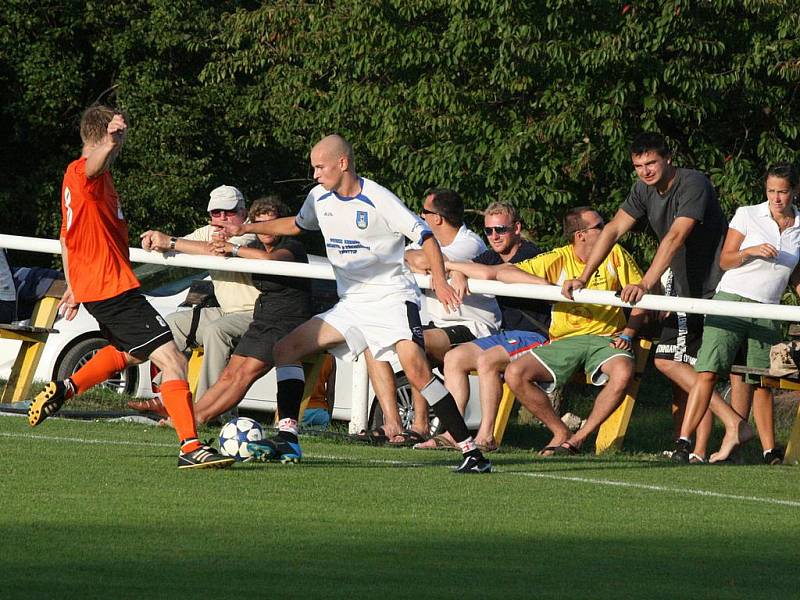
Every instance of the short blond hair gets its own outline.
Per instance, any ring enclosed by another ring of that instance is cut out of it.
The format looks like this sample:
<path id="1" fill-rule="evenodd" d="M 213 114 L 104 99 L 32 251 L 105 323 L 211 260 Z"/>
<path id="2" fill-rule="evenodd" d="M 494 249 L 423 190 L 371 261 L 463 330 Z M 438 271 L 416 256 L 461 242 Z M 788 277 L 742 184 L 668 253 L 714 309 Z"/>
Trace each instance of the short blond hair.
<path id="1" fill-rule="evenodd" d="M 500 214 L 508 214 L 513 223 L 520 222 L 519 214 L 516 208 L 512 205 L 506 202 L 494 201 L 483 212 L 484 216 Z"/>

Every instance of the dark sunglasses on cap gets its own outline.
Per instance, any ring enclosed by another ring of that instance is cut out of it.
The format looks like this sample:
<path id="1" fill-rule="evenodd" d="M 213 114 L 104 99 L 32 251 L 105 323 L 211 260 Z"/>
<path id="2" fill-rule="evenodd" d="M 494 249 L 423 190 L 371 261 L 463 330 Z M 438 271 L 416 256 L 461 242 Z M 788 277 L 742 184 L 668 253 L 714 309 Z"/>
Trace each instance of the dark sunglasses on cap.
<path id="1" fill-rule="evenodd" d="M 218 218 L 224 215 L 229 217 L 237 215 L 239 213 L 238 209 L 213 209 L 208 212 L 213 218 Z"/>
<path id="2" fill-rule="evenodd" d="M 505 226 L 487 226 L 483 228 L 485 236 L 489 236 L 493 233 L 497 235 L 503 235 L 512 231 L 512 227 L 504 225 Z"/>

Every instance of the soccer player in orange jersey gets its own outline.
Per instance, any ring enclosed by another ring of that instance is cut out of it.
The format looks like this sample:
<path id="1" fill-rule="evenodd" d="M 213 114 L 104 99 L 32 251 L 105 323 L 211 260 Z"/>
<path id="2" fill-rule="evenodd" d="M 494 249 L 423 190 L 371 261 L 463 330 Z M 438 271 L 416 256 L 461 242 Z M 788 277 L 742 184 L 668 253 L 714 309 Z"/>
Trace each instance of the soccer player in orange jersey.
<path id="1" fill-rule="evenodd" d="M 65 319 L 74 319 L 80 303 L 98 322 L 102 332 L 112 345 L 104 348 L 68 379 L 48 383 L 31 405 L 28 414 L 29 424 L 34 427 L 59 410 L 65 401 L 107 379 L 111 374 L 149 359 L 161 369 L 163 374 L 161 389 L 163 402 L 174 424 L 181 443 L 178 468 L 227 467 L 234 459 L 221 456 L 212 448 L 200 443 L 197 437 L 190 392 L 186 379 L 187 359 L 178 351 L 167 323 L 144 298 L 130 264 L 128 248 L 128 229 L 109 170 L 125 140 L 127 125 L 123 115 L 107 106 L 96 104 L 88 108 L 82 116 L 80 130 L 83 146 L 81 157 L 67 167 L 62 186 L 62 223 L 60 237 L 64 267 L 68 286 L 59 307 Z"/>

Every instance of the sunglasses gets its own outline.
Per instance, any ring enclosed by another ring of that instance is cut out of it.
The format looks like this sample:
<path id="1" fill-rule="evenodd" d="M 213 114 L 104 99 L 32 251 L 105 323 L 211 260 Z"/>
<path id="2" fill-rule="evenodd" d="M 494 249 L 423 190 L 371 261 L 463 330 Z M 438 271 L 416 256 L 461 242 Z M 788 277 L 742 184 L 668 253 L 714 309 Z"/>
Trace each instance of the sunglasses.
<path id="1" fill-rule="evenodd" d="M 235 216 L 239 213 L 238 209 L 230 209 L 232 210 L 224 209 L 213 209 L 208 212 L 213 218 L 218 218 L 224 215 L 230 217 Z"/>
<path id="2" fill-rule="evenodd" d="M 483 228 L 484 234 L 488 237 L 493 233 L 497 235 L 503 235 L 512 231 L 512 226 L 488 226 Z"/>
<path id="3" fill-rule="evenodd" d="M 429 210 L 423 207 L 420 211 L 420 214 L 425 215 L 431 214 L 435 215 L 439 215 L 439 213 L 434 211 Z"/>
<path id="4" fill-rule="evenodd" d="M 586 231 L 594 229 L 601 230 L 604 228 L 605 223 L 601 220 L 600 222 L 592 226 L 584 228 L 583 231 Z"/>

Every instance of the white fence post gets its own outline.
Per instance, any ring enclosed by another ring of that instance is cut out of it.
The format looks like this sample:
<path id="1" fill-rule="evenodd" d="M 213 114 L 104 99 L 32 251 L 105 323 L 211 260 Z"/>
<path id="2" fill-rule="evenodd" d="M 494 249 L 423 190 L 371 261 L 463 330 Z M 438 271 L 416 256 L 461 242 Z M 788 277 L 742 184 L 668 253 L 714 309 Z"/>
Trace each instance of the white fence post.
<path id="1" fill-rule="evenodd" d="M 352 385 L 351 408 L 351 417 L 349 425 L 349 434 L 355 434 L 363 430 L 367 429 L 367 425 L 369 406 L 369 385 L 368 374 L 365 357 L 361 354 L 352 364 Z"/>

